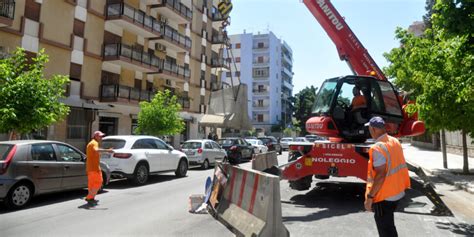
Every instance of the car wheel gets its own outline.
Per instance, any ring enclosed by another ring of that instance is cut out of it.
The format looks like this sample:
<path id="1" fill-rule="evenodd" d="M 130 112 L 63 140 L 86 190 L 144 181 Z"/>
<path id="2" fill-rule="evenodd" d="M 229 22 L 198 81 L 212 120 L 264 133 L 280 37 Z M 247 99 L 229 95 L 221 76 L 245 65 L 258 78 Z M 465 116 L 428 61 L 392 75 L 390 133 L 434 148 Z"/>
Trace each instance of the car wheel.
<path id="1" fill-rule="evenodd" d="M 188 165 L 185 159 L 181 159 L 177 168 L 175 172 L 175 175 L 178 177 L 182 177 L 186 176 L 187 171 L 188 169 Z"/>
<path id="2" fill-rule="evenodd" d="M 201 167 L 201 168 L 205 170 L 209 169 L 210 165 L 208 159 L 205 159 Z"/>
<path id="3" fill-rule="evenodd" d="M 33 195 L 33 189 L 31 185 L 27 183 L 23 182 L 14 186 L 9 192 L 5 201 L 6 206 L 11 209 L 18 209 L 22 208 L 28 204 L 31 199 Z"/>
<path id="4" fill-rule="evenodd" d="M 148 179 L 149 175 L 149 173 L 148 166 L 145 164 L 147 163 L 140 163 L 136 166 L 132 180 L 135 185 L 142 185 L 146 183 Z"/>

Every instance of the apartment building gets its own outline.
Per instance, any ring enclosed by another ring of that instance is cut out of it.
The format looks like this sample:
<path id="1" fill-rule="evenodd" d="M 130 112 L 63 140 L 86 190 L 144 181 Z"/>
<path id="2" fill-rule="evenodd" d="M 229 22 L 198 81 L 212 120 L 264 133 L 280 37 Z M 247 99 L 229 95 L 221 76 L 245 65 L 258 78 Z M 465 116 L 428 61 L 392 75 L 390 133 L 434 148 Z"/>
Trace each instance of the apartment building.
<path id="1" fill-rule="evenodd" d="M 1 0 L 0 5 L 0 52 L 8 54 L 18 47 L 25 48 L 29 56 L 34 56 L 39 50 L 44 48 L 50 59 L 45 69 L 46 77 L 56 74 L 69 75 L 71 81 L 67 90 L 68 96 L 64 101 L 72 110 L 65 120 L 51 126 L 43 131 L 44 138 L 68 142 L 83 150 L 93 131 L 99 129 L 109 135 L 120 134 L 132 134 L 137 124 L 137 116 L 139 112 L 139 102 L 151 100 L 156 92 L 167 89 L 177 95 L 182 106 L 181 117 L 186 121 L 186 130 L 181 134 L 166 138 L 172 144 L 176 146 L 184 140 L 204 137 L 207 130 L 198 124 L 205 112 L 212 85 L 218 84 L 223 62 L 220 46 L 223 42 L 221 24 L 223 19 L 218 13 L 214 1 L 196 0 L 17 0 Z"/>
<path id="2" fill-rule="evenodd" d="M 252 125 L 259 133 L 263 132 L 267 133 L 271 132 L 271 127 L 280 123 L 289 124 L 291 120 L 292 109 L 291 104 L 289 99 L 292 95 L 293 86 L 292 83 L 293 73 L 292 71 L 293 59 L 291 47 L 284 41 L 277 38 L 273 32 L 262 34 L 244 33 L 242 34 L 230 35 L 231 52 L 225 53 L 225 57 L 233 58 L 234 62 L 231 62 L 231 72 L 222 73 L 222 81 L 228 84 L 239 84 L 237 78 L 240 77 L 240 83 L 244 83 L 248 85 L 248 113 L 252 119 Z"/>

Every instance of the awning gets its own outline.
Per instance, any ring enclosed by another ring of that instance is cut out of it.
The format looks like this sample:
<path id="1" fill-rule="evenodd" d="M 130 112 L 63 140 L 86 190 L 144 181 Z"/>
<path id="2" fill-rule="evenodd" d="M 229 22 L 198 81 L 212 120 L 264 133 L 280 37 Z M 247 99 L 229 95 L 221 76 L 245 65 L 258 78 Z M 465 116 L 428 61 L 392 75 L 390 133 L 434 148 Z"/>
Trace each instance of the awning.
<path id="1" fill-rule="evenodd" d="M 205 114 L 201 119 L 199 123 L 200 123 L 201 126 L 214 127 L 224 127 L 224 125 L 225 117 L 221 115 Z"/>

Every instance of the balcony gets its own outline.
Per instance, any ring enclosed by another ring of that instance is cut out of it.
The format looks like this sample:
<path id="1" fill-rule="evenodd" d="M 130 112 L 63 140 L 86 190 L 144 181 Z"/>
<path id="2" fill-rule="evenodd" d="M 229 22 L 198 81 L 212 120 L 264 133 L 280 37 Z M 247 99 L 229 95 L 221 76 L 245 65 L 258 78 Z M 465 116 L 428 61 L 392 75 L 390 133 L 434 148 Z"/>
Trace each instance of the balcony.
<path id="1" fill-rule="evenodd" d="M 209 13 L 209 17 L 213 23 L 215 22 L 217 25 L 220 24 L 221 24 L 221 22 L 225 20 L 224 16 L 220 14 L 220 13 L 216 7 L 212 7 L 212 9 Z M 213 25 L 214 27 L 214 23 Z"/>
<path id="2" fill-rule="evenodd" d="M 13 0 L 2 0 L 4 1 L 0 1 L 0 27 L 7 27 L 12 25 L 13 24 L 15 9 L 15 1 Z"/>
<path id="3" fill-rule="evenodd" d="M 219 70 L 229 70 L 229 67 L 227 65 L 226 60 L 225 60 L 222 58 L 211 58 L 211 68 L 217 68 Z"/>
<path id="4" fill-rule="evenodd" d="M 259 110 L 259 111 L 263 110 L 265 111 L 269 109 L 269 105 L 261 105 L 253 103 L 253 109 L 255 110 Z"/>
<path id="5" fill-rule="evenodd" d="M 175 22 L 178 24 L 186 24 L 191 22 L 193 14 L 191 10 L 183 4 L 182 4 L 180 0 L 158 0 L 156 4 L 151 4 L 150 7 L 152 9 L 157 9 L 158 13 Z"/>
<path id="6" fill-rule="evenodd" d="M 112 84 L 113 85 L 101 85 L 100 96 L 100 102 L 112 102 L 137 103 L 141 101 L 150 101 L 153 99 L 154 93 L 150 91 L 142 90 L 128 86 Z"/>
<path id="7" fill-rule="evenodd" d="M 259 60 L 254 60 L 253 63 L 254 66 L 268 66 L 270 60 L 269 59 L 268 57 L 267 59 Z"/>
<path id="8" fill-rule="evenodd" d="M 141 51 L 131 46 L 123 44 L 105 44 L 103 47 L 103 60 L 111 63 L 126 67 L 133 70 L 147 72 L 156 72 L 162 69 L 162 60 L 153 54 Z"/>
<path id="9" fill-rule="evenodd" d="M 288 68 L 284 67 L 282 67 L 282 72 L 289 76 L 289 77 L 293 77 L 293 72 L 291 72 Z"/>
<path id="10" fill-rule="evenodd" d="M 268 95 L 269 93 L 270 92 L 266 89 L 261 90 L 257 89 L 256 89 L 252 90 L 252 91 L 254 95 Z"/>
<path id="11" fill-rule="evenodd" d="M 289 89 L 290 90 L 292 90 L 293 89 L 293 85 L 289 82 L 287 80 L 283 80 L 282 83 L 283 87 L 285 87 Z"/>
<path id="12" fill-rule="evenodd" d="M 255 51 L 259 51 L 268 50 L 269 48 L 268 44 L 264 44 L 266 45 L 254 45 L 253 48 Z"/>
<path id="13" fill-rule="evenodd" d="M 286 61 L 287 63 L 292 64 L 292 59 L 286 54 L 282 53 L 281 56 L 282 54 L 282 59 Z"/>
<path id="14" fill-rule="evenodd" d="M 148 39 L 151 41 L 156 41 L 161 44 L 167 47 L 172 49 L 177 52 L 188 52 L 191 48 L 191 40 L 190 38 L 185 36 L 180 33 L 175 29 L 168 25 L 165 25 L 161 30 L 161 35 L 158 37 L 152 37 Z"/>
<path id="15" fill-rule="evenodd" d="M 108 4 L 106 7 L 106 24 L 113 24 L 130 31 L 137 35 L 147 38 L 161 36 L 162 24 L 154 18 L 147 15 L 143 12 L 123 3 L 117 3 L 113 4 Z"/>
<path id="16" fill-rule="evenodd" d="M 166 79 L 174 80 L 179 79 L 183 80 L 191 78 L 190 77 L 190 71 L 189 69 L 171 62 L 169 61 L 164 61 L 163 64 L 162 69 L 158 74 L 161 78 Z"/>

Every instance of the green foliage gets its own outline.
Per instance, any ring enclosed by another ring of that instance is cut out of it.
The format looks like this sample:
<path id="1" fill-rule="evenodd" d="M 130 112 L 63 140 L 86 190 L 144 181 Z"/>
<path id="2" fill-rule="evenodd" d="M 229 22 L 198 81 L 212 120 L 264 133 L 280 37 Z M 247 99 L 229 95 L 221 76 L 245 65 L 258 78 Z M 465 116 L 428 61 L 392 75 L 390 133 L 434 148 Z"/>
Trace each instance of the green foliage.
<path id="1" fill-rule="evenodd" d="M 69 107 L 58 101 L 60 98 L 64 98 L 65 86 L 69 81 L 68 76 L 59 75 L 55 75 L 48 79 L 45 79 L 43 74 L 44 66 L 48 61 L 48 57 L 42 49 L 32 61 L 28 64 L 24 49 L 17 48 L 11 56 L 0 59 L 0 133 L 12 132 L 27 133 L 46 127 L 63 119 L 69 112 Z"/>
<path id="2" fill-rule="evenodd" d="M 138 115 L 138 126 L 134 132 L 138 134 L 146 134 L 155 136 L 172 135 L 177 134 L 183 131 L 185 127 L 183 120 L 179 115 L 179 111 L 181 110 L 181 106 L 178 102 L 178 99 L 176 95 L 172 95 L 169 90 L 158 91 L 151 102 L 141 102 L 140 105 L 141 110 Z"/>
<path id="3" fill-rule="evenodd" d="M 313 86 L 309 87 L 307 87 L 302 90 L 295 95 L 294 98 L 294 116 L 292 117 L 297 118 L 295 119 L 301 123 L 297 124 L 299 125 L 300 131 L 298 132 L 304 131 L 302 132 L 306 134 L 305 124 L 307 120 L 311 117 L 312 109 L 314 103 L 316 98 L 316 90 L 318 89 Z"/>

